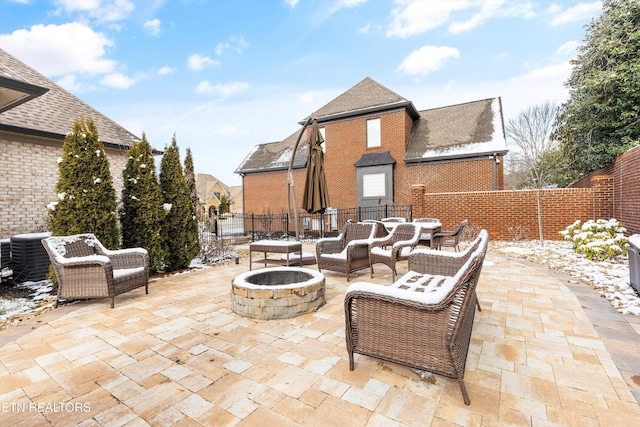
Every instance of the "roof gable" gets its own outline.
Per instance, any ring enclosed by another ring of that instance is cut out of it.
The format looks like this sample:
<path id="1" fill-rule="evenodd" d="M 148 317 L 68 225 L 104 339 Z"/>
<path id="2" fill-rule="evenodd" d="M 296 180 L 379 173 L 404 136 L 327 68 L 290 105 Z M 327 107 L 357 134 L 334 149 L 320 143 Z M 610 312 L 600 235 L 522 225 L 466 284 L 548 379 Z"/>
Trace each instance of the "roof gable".
<path id="1" fill-rule="evenodd" d="M 236 170 L 235 173 L 267 172 L 265 171 L 288 169 L 295 144 L 300 133 L 300 129 L 281 141 L 257 145 L 247 156 Z M 302 168 L 306 166 L 308 139 L 306 133 L 302 136 L 297 150 L 296 150 L 293 168 Z"/>
<path id="2" fill-rule="evenodd" d="M 92 118 L 98 131 L 100 138 L 106 146 L 129 147 L 140 139 L 130 132 L 42 75 L 0 48 L 0 74 L 10 78 L 48 89 L 48 91 L 40 96 L 4 112 L 0 113 L 0 129 L 21 133 L 43 136 L 62 140 L 68 132 L 72 130 L 74 120 L 80 117 Z"/>
<path id="3" fill-rule="evenodd" d="M 311 115 L 318 118 L 318 123 L 346 116 L 350 116 L 370 113 L 374 111 L 383 111 L 395 108 L 409 108 L 413 116 L 418 114 L 410 101 L 387 88 L 369 77 L 367 77 L 316 111 Z"/>

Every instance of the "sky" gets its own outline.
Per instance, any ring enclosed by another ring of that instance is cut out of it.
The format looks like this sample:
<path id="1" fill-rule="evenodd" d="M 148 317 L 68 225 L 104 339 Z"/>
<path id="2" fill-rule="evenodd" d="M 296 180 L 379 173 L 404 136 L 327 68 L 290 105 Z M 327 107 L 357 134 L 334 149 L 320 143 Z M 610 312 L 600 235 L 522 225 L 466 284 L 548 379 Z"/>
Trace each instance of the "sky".
<path id="1" fill-rule="evenodd" d="M 602 1 L 486 0 L 215 0 L 0 0 L 0 47 L 138 136 L 144 132 L 152 146 L 161 150 L 170 144 L 174 133 L 184 161 L 186 147 L 192 151 L 196 173 L 209 173 L 228 185 L 241 185 L 241 177 L 233 172 L 257 144 L 279 141 L 302 129 L 298 122 L 368 76 L 410 101 L 420 110 L 501 96 L 505 124 L 527 108 L 548 101 L 560 104 L 569 96 L 564 83 L 570 75 L 577 47 L 585 42 L 585 26 L 602 12 Z"/>

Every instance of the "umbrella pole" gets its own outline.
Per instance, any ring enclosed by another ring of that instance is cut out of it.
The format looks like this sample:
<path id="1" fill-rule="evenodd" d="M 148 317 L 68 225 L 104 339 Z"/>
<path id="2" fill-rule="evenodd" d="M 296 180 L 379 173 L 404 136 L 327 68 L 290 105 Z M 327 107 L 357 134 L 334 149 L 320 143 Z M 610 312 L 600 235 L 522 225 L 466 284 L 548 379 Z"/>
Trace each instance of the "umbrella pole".
<path id="1" fill-rule="evenodd" d="M 293 198 L 294 210 L 294 216 L 296 235 L 296 240 L 299 240 L 299 231 L 298 214 L 294 187 L 294 183 L 292 171 L 296 152 L 304 132 L 307 127 L 312 120 L 311 115 L 306 121 L 303 126 L 295 144 L 291 157 L 287 175 L 288 193 L 288 209 L 289 221 L 291 218 L 291 197 Z"/>

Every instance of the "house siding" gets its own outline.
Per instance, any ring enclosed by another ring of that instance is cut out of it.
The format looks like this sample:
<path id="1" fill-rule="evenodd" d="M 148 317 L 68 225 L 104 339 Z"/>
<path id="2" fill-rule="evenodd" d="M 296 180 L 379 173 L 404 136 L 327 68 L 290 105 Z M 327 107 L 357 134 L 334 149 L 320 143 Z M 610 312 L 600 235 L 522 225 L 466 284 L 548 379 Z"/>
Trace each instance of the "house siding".
<path id="1" fill-rule="evenodd" d="M 62 156 L 62 142 L 58 141 L 1 133 L 0 141 L 0 238 L 9 238 L 14 235 L 48 230 L 48 217 L 46 205 L 56 200 L 55 186 L 58 179 L 58 168 L 57 159 Z M 120 198 L 122 187 L 122 175 L 127 159 L 125 150 L 115 150 L 107 149 L 106 152 L 109 159 L 110 169 L 117 198 Z"/>
<path id="2" fill-rule="evenodd" d="M 405 109 L 388 112 L 368 115 L 319 124 L 325 128 L 326 147 L 325 160 L 325 171 L 331 206 L 338 209 L 358 207 L 357 169 L 354 165 L 365 154 L 388 151 L 396 162 L 393 166 L 394 188 L 393 198 L 389 197 L 380 199 L 380 204 L 407 205 L 411 203 L 411 186 L 415 184 L 425 184 L 428 192 L 487 191 L 503 188 L 502 171 L 502 161 L 498 164 L 487 156 L 481 159 L 435 163 L 405 163 L 404 159 L 406 146 L 414 122 Z M 272 213 L 287 212 L 287 170 L 247 174 L 243 179 L 245 212 L 250 213 Z M 381 146 L 367 149 L 366 132 L 366 121 L 375 118 L 381 118 Z M 305 175 L 305 170 L 295 170 L 294 177 L 297 205 L 301 206 Z"/>

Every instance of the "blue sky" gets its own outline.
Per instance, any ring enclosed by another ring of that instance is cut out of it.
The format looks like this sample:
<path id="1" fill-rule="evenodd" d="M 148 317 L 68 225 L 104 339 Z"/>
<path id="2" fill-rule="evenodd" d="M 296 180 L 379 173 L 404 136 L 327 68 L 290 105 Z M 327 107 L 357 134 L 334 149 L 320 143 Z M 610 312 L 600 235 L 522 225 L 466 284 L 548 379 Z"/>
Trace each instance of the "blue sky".
<path id="1" fill-rule="evenodd" d="M 368 76 L 413 102 L 419 110 L 501 96 L 506 122 L 528 106 L 548 101 L 563 102 L 569 94 L 563 84 L 569 76 L 576 46 L 583 43 L 586 24 L 601 13 L 601 1 L 415 0 L 240 0 L 230 1 L 178 0 L 0 0 L 0 46 L 135 134 L 145 133 L 152 146 L 161 149 L 170 143 L 174 132 L 183 157 L 187 146 L 193 153 L 196 172 L 212 174 L 229 185 L 240 185 L 241 178 L 233 172 L 256 144 L 281 140 L 300 129 L 299 121 Z"/>

